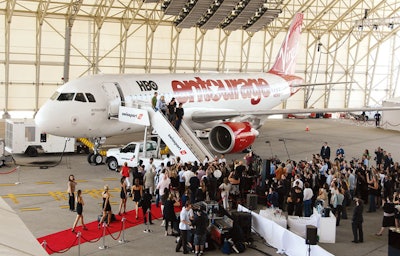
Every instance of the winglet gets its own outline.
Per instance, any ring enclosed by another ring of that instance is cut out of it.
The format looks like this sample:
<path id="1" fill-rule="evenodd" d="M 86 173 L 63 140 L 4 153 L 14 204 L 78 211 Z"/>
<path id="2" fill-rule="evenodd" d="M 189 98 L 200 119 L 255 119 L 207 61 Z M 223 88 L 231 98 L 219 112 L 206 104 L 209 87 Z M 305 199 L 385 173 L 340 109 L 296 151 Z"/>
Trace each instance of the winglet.
<path id="1" fill-rule="evenodd" d="M 303 19 L 303 13 L 297 13 L 294 17 L 289 29 L 280 49 L 277 57 L 275 62 L 273 66 L 269 72 L 277 74 L 292 75 L 295 73 L 296 57 L 300 40 L 301 31 L 302 27 Z"/>

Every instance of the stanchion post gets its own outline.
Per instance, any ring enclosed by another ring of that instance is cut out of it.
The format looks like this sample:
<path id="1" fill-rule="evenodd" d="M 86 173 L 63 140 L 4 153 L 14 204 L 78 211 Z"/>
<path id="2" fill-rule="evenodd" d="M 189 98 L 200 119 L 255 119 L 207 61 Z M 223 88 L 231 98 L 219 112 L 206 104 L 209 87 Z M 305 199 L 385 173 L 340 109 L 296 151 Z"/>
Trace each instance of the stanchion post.
<path id="1" fill-rule="evenodd" d="M 17 171 L 17 182 L 15 182 L 16 185 L 21 184 L 20 179 L 20 166 L 18 166 L 16 167 Z"/>
<path id="2" fill-rule="evenodd" d="M 102 250 L 105 249 L 109 248 L 105 245 L 105 237 L 106 227 L 106 223 L 103 222 L 102 226 L 103 228 L 102 237 L 103 235 L 102 239 L 103 245 L 98 248 Z"/>
<path id="3" fill-rule="evenodd" d="M 119 239 L 119 243 L 126 243 L 125 236 L 125 225 L 126 219 L 124 216 L 121 221 L 122 221 L 122 236 L 120 240 Z"/>
<path id="4" fill-rule="evenodd" d="M 78 256 L 80 256 L 80 252 L 81 240 L 81 232 L 79 231 L 77 232 L 78 246 Z"/>

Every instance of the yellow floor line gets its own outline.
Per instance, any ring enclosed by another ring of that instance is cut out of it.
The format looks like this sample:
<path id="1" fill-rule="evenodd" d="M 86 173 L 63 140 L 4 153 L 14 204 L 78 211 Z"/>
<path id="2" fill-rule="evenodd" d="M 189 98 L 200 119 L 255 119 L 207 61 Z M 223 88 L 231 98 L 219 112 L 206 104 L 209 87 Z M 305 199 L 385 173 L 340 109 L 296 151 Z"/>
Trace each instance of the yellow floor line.
<path id="1" fill-rule="evenodd" d="M 39 185 L 48 184 L 54 184 L 54 182 L 50 181 L 43 181 L 39 182 L 37 182 L 35 183 Z"/>
<path id="2" fill-rule="evenodd" d="M 103 178 L 104 181 L 115 181 L 119 179 L 116 178 Z"/>
<path id="3" fill-rule="evenodd" d="M 17 184 L 13 183 L 15 184 L 11 183 L 2 183 L 4 184 L 0 184 L 0 186 L 14 186 Z"/>
<path id="4" fill-rule="evenodd" d="M 20 211 L 41 211 L 42 209 L 38 207 L 34 207 L 30 208 L 20 208 Z"/>

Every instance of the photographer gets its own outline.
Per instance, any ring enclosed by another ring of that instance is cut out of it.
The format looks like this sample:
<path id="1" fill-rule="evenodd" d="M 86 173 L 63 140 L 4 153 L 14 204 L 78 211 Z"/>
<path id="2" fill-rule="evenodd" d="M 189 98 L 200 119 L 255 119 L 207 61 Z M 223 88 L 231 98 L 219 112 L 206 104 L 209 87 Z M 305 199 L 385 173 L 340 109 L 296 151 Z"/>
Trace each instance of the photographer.
<path id="1" fill-rule="evenodd" d="M 191 229 L 191 219 L 193 214 L 191 202 L 187 201 L 180 214 L 180 221 L 179 225 L 180 233 L 180 239 L 176 247 L 176 252 L 179 252 L 181 246 L 183 246 L 183 254 L 187 254 L 189 253 L 188 244 L 188 236 Z"/>
<path id="2" fill-rule="evenodd" d="M 204 211 L 202 210 L 196 210 L 194 216 L 194 220 L 193 218 L 192 224 L 195 228 L 194 235 L 195 255 L 199 256 L 203 255 L 205 242 L 206 242 L 206 238 L 208 222 L 208 218 Z"/>

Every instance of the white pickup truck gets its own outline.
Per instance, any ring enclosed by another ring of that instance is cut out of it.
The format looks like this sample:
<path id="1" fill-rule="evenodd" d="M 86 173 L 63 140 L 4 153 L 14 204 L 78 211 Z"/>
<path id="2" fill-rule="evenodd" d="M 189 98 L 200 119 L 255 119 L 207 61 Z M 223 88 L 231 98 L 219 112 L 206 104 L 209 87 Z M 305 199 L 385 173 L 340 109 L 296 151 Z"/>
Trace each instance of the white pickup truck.
<path id="1" fill-rule="evenodd" d="M 149 160 L 152 156 L 154 159 L 154 163 L 156 166 L 163 161 L 159 159 L 155 159 L 157 156 L 157 143 L 153 141 L 146 141 L 146 157 L 143 150 L 144 142 L 131 142 L 121 148 L 112 148 L 107 151 L 106 158 L 105 162 L 110 170 L 117 170 L 119 166 L 122 166 L 126 161 L 129 167 L 137 167 L 139 160 L 142 160 L 144 165 L 147 165 L 149 162 Z"/>

